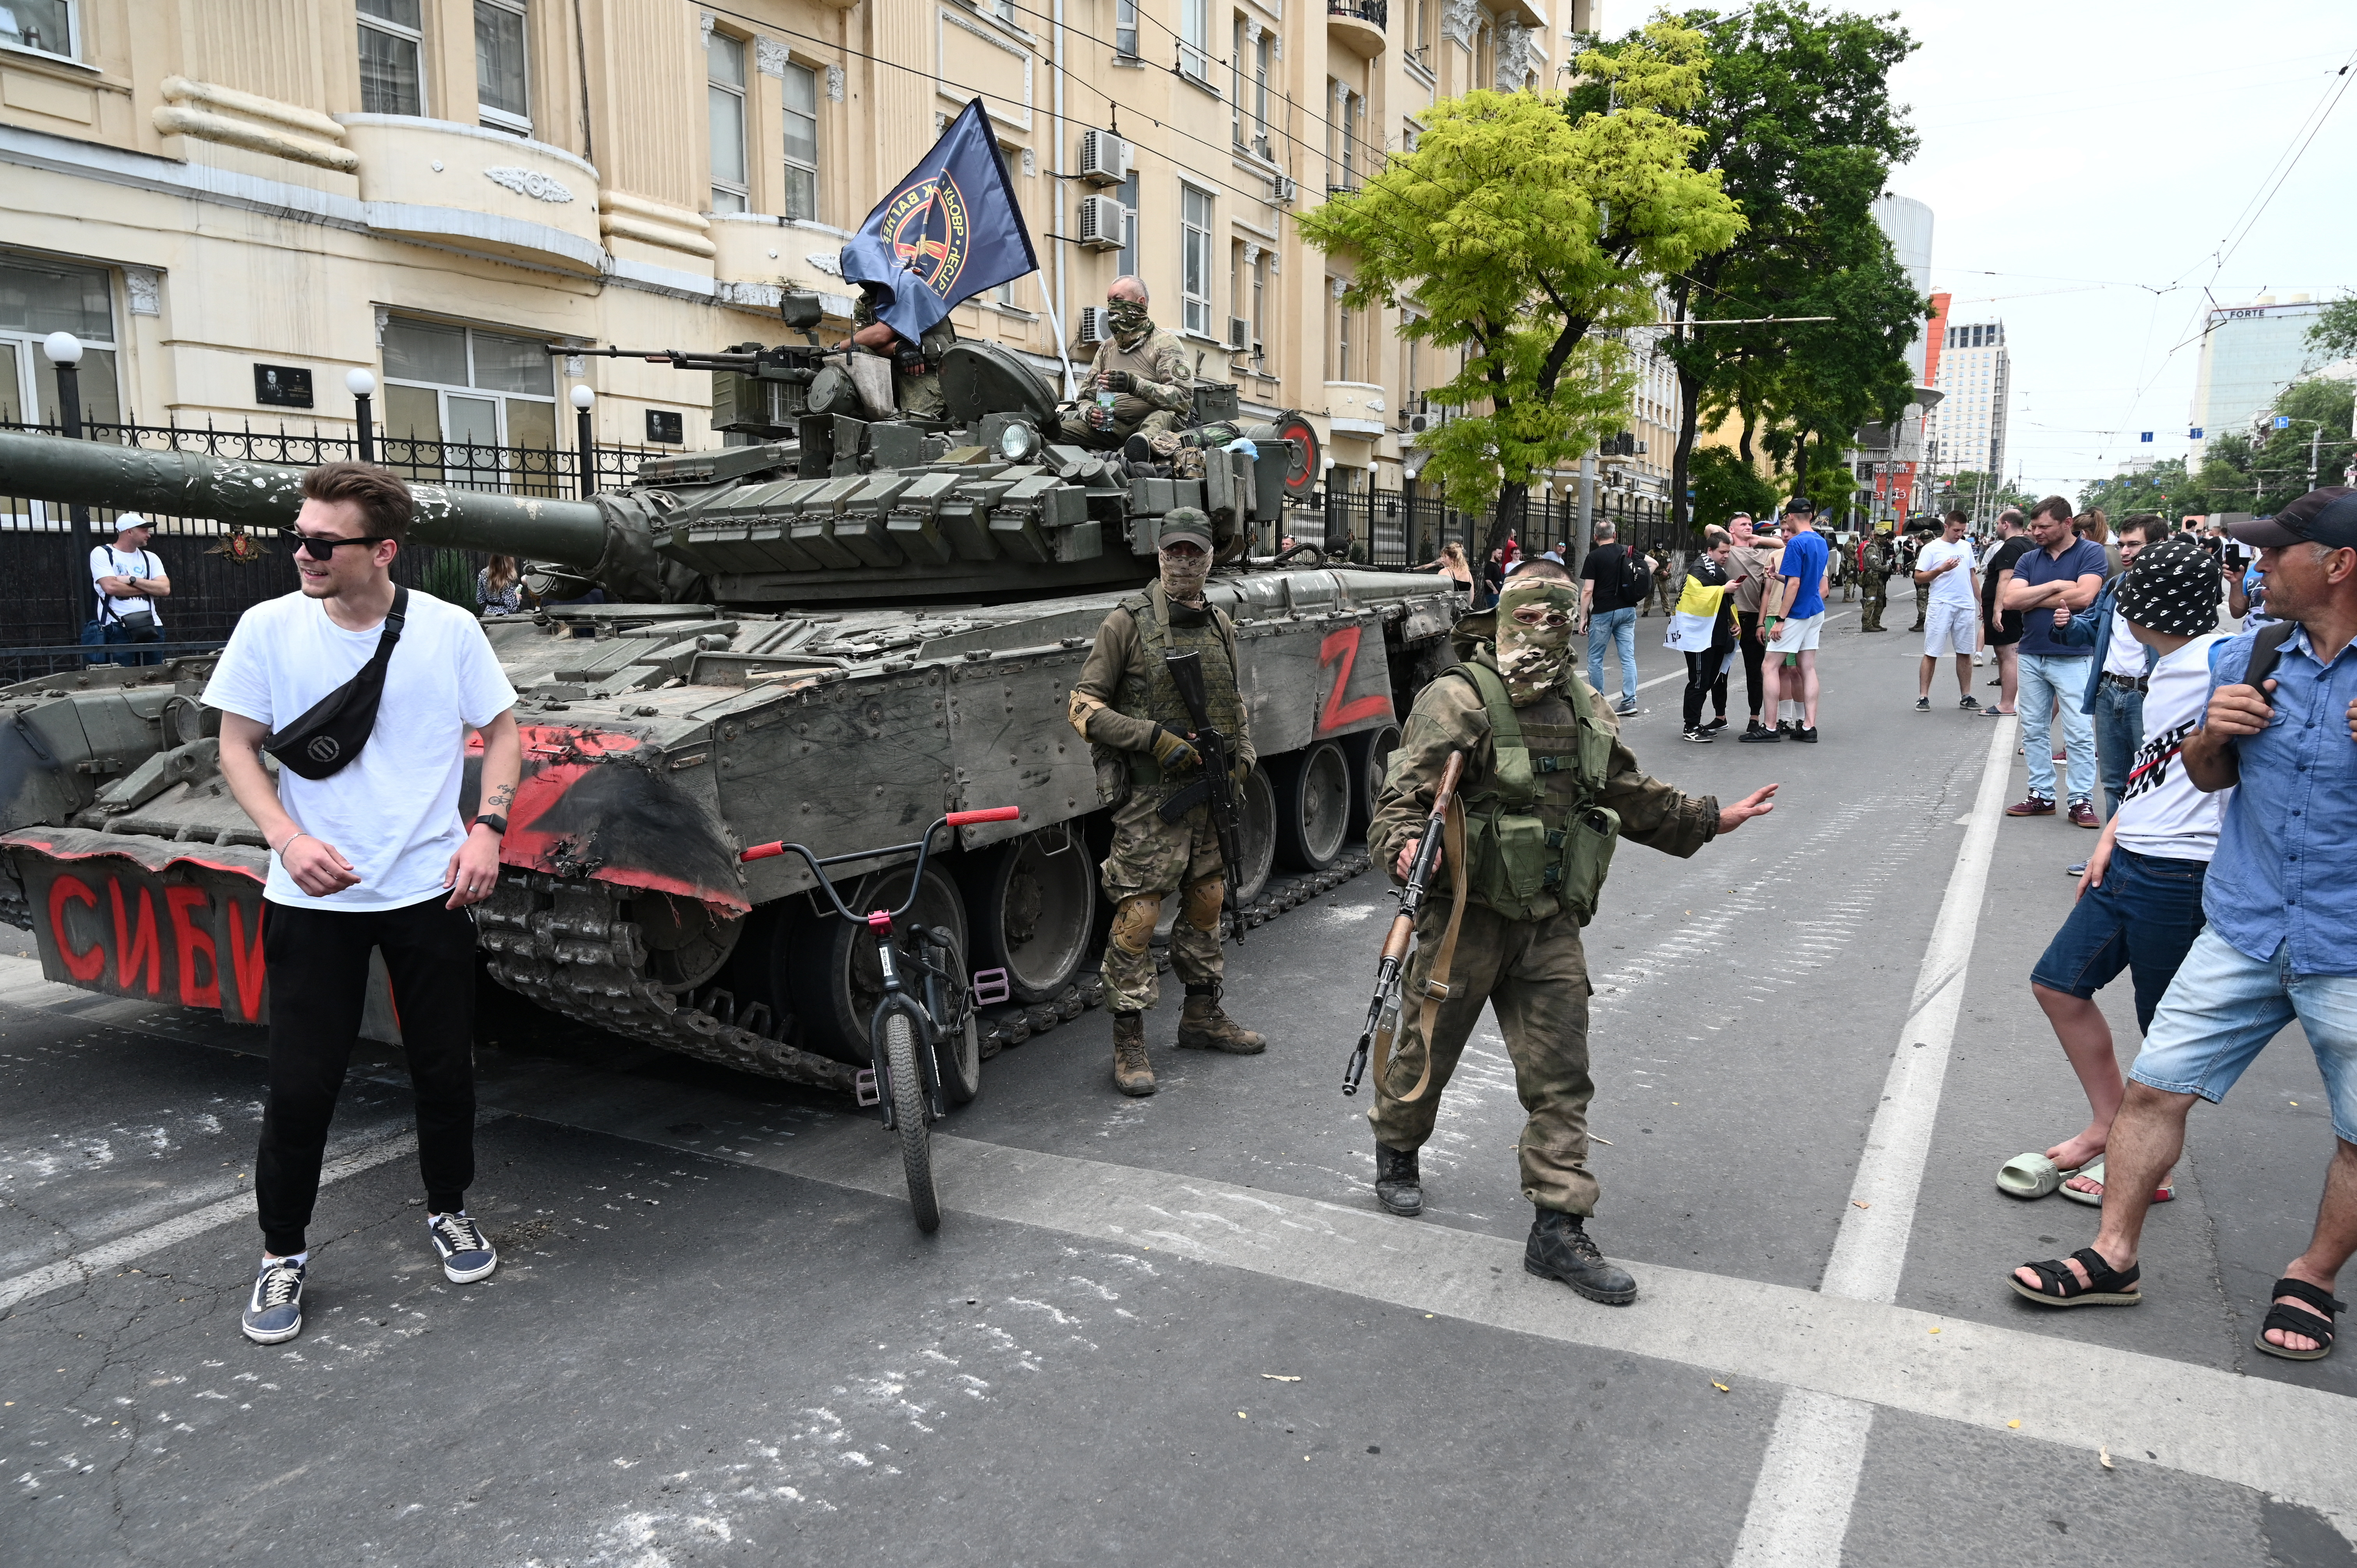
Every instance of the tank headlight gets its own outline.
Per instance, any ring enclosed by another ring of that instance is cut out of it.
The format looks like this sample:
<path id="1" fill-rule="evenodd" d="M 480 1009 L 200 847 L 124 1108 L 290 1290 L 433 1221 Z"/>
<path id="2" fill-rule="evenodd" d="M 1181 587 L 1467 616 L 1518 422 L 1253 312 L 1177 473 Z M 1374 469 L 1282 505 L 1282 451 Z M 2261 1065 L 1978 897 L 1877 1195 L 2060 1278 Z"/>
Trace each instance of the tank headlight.
<path id="1" fill-rule="evenodd" d="M 999 443 L 1000 453 L 1007 461 L 1018 463 L 1027 462 L 1039 454 L 1041 445 L 1039 434 L 1030 424 L 1010 424 L 1002 432 Z"/>

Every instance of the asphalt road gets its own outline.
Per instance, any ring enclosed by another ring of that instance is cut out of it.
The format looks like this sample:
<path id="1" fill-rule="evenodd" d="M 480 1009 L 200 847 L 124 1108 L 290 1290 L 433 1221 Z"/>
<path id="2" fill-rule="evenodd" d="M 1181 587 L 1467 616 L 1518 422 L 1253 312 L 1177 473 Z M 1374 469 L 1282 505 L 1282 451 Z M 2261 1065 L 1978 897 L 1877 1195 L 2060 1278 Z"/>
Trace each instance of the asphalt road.
<path id="1" fill-rule="evenodd" d="M 1590 940 L 1602 1244 L 1641 1280 L 1637 1305 L 1606 1309 L 1521 1273 L 1512 1076 L 1494 1033 L 1479 1036 L 1443 1102 L 1420 1221 L 1378 1211 L 1362 1106 L 1336 1092 L 1389 902 L 1374 876 L 1344 885 L 1230 949 L 1230 1008 L 1274 1041 L 1259 1059 L 1157 1053 L 1163 1092 L 1126 1101 L 1107 1082 L 1110 1023 L 1094 1013 L 1002 1055 L 935 1141 L 948 1219 L 930 1240 L 909 1225 L 888 1136 L 835 1102 L 497 1008 L 485 1016 L 476 1212 L 502 1250 L 500 1273 L 470 1288 L 444 1283 L 425 1234 L 398 1061 L 376 1057 L 348 1089 L 316 1230 L 305 1335 L 274 1349 L 248 1345 L 235 1321 L 259 1246 L 245 1193 L 264 1076 L 253 1033 L 42 985 L 26 960 L 0 957 L 0 1529 L 10 1562 L 560 1564 L 1279 1563 L 2321 1564 L 2357 1563 L 2357 1360 L 2294 1366 L 2250 1351 L 2268 1282 L 2303 1242 L 2331 1138 L 2314 1064 L 2295 1035 L 2271 1047 L 2225 1106 L 2198 1113 L 2178 1193 L 2149 1228 L 2146 1305 L 2133 1312 L 2043 1313 L 2004 1290 L 2007 1267 L 2085 1244 L 2093 1210 L 2001 1197 L 1995 1167 L 2078 1129 L 2084 1103 L 2028 991 L 2027 972 L 2068 907 L 2090 834 L 2059 821 L 1996 821 L 2021 780 L 2003 725 L 1957 713 L 1946 673 L 1930 715 L 1913 712 L 1916 638 L 1857 635 L 1855 607 L 1834 607 L 1818 746 L 1683 746 L 1659 618 L 1639 623 L 1645 712 L 1625 732 L 1655 774 L 1726 798 L 1781 779 L 1780 810 L 1686 862 L 1625 848 Z M 2125 1047 L 2136 1035 L 2125 984 L 2104 999 Z"/>

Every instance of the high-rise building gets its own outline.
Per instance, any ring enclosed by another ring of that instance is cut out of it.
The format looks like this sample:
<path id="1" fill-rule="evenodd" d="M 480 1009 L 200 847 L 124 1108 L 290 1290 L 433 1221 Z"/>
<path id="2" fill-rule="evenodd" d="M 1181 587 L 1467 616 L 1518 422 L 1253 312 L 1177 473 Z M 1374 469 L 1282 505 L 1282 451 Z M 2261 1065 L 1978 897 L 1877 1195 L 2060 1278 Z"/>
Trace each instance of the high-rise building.
<path id="1" fill-rule="evenodd" d="M 1895 424 L 1870 423 L 1860 427 L 1850 457 L 1858 484 L 1872 487 L 1871 516 L 1897 520 L 1921 509 L 1921 484 L 1928 476 L 1928 414 L 1938 397 L 1928 390 L 1933 357 L 1928 330 L 1919 326 L 1905 353 L 1918 396 Z M 1912 198 L 1886 194 L 1874 202 L 1873 214 L 1918 293 L 1930 293 L 1933 215 L 1928 205 Z"/>
<path id="2" fill-rule="evenodd" d="M 1943 394 L 1929 420 L 1930 438 L 1936 444 L 1938 470 L 1942 473 L 1975 472 L 2000 475 L 2004 472 L 2010 378 L 2009 354 L 2002 321 L 1947 325 L 1936 367 L 1936 389 Z"/>
<path id="3" fill-rule="evenodd" d="M 2190 407 L 2189 469 L 2201 467 L 2208 439 L 2227 432 L 2246 430 L 2251 418 L 2270 409 L 2279 392 L 2320 367 L 2329 356 L 2308 346 L 2307 334 L 2326 307 L 2303 293 L 2283 297 L 2265 294 L 2245 306 L 2214 307 L 2206 314 L 2196 385 Z"/>

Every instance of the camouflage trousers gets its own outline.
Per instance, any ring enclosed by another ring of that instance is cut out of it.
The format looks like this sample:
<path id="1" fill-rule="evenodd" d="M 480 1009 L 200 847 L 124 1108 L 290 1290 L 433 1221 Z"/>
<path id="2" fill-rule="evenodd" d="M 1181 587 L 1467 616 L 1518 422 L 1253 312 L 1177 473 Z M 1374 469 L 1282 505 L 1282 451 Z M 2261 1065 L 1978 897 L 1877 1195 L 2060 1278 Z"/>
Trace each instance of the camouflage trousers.
<path id="1" fill-rule="evenodd" d="M 1158 997 L 1158 976 L 1150 946 L 1163 898 L 1175 891 L 1182 897 L 1168 945 L 1172 968 L 1185 985 L 1217 985 L 1224 973 L 1220 929 L 1225 871 L 1208 807 L 1199 806 L 1173 823 L 1162 821 L 1157 811 L 1166 790 L 1140 787 L 1114 812 L 1112 850 L 1101 869 L 1101 884 L 1115 912 L 1102 967 L 1106 1006 L 1116 1013 L 1151 1008 Z"/>
<path id="2" fill-rule="evenodd" d="M 1116 420 L 1109 428 L 1098 429 L 1087 424 L 1079 409 L 1065 414 L 1060 421 L 1060 440 L 1090 449 L 1118 450 L 1131 435 L 1142 433 L 1151 437 L 1174 433 L 1181 428 L 1181 416 L 1176 411 L 1154 410 L 1134 424 Z"/>
<path id="3" fill-rule="evenodd" d="M 1512 921 L 1477 904 L 1467 906 L 1449 978 L 1450 993 L 1437 1010 L 1432 1041 L 1422 1039 L 1415 997 L 1430 972 L 1448 919 L 1449 897 L 1436 894 L 1419 919 L 1418 950 L 1409 967 L 1400 1036 L 1368 1115 L 1379 1144 L 1403 1152 L 1420 1148 L 1432 1136 L 1438 1102 L 1486 1004 L 1495 1011 L 1528 1119 L 1517 1144 L 1523 1195 L 1539 1208 L 1587 1217 L 1595 1212 L 1599 1186 L 1587 1166 L 1587 1109 L 1594 1095 L 1587 1039 L 1589 986 L 1577 920 L 1567 912 L 1535 923 Z M 1392 1096 L 1414 1089 L 1429 1048 L 1433 1066 L 1430 1084 L 1422 1098 L 1405 1104 Z"/>
<path id="4" fill-rule="evenodd" d="M 1881 618 L 1887 606 L 1887 586 L 1869 580 L 1861 586 L 1861 630 L 1881 630 Z"/>

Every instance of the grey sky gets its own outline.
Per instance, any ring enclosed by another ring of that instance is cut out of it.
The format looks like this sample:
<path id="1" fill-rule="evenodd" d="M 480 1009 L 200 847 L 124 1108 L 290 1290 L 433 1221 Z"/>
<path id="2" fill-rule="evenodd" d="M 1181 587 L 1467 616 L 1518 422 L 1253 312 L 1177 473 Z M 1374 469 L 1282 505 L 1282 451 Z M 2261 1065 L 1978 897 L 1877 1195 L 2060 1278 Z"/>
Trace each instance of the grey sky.
<path id="1" fill-rule="evenodd" d="M 2007 461 L 2032 491 L 2072 491 L 2131 456 L 2182 456 L 2204 307 L 2305 291 L 2323 299 L 2357 285 L 2357 218 L 2347 173 L 2357 154 L 2357 86 L 2345 91 L 2285 183 L 2219 267 L 2214 254 L 2238 226 L 2329 93 L 2357 79 L 2334 74 L 2357 56 L 2357 11 L 2321 0 L 2277 0 L 2238 17 L 2212 3 L 1900 0 L 1894 9 L 1923 46 L 1894 76 L 1897 98 L 1911 106 L 1923 149 L 1889 184 L 1934 209 L 1933 287 L 1953 292 L 1955 320 L 2004 319 L 2014 369 Z"/>

